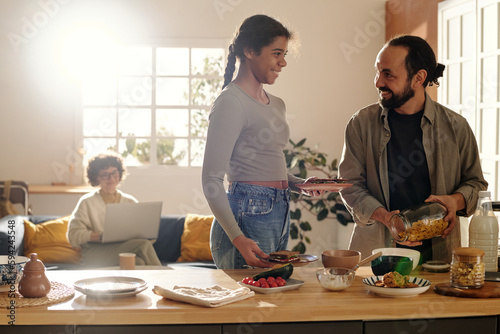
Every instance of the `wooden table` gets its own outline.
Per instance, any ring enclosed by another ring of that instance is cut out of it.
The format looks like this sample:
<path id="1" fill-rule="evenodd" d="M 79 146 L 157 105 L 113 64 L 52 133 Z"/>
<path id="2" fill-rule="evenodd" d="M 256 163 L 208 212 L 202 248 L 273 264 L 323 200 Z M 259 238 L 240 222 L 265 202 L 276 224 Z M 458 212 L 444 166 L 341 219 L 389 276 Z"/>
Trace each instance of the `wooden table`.
<path id="1" fill-rule="evenodd" d="M 103 276 L 132 276 L 142 278 L 148 282 L 149 288 L 136 296 L 112 299 L 90 299 L 78 292 L 70 301 L 48 306 L 20 308 L 16 309 L 16 328 L 24 328 L 18 325 L 47 325 L 36 328 L 36 333 L 68 331 L 68 327 L 79 333 L 118 332 L 122 334 L 139 332 L 143 334 L 164 332 L 167 325 L 170 333 L 198 332 L 203 333 L 285 333 L 332 333 L 332 329 L 351 333 L 393 333 L 387 328 L 397 328 L 397 333 L 425 333 L 439 330 L 443 333 L 499 333 L 496 327 L 500 310 L 500 298 L 480 299 L 449 297 L 438 295 L 431 288 L 419 296 L 407 298 L 385 298 L 371 293 L 363 285 L 361 278 L 371 276 L 371 269 L 364 267 L 358 269 L 355 281 L 351 287 L 343 291 L 333 292 L 323 289 L 316 280 L 314 267 L 295 268 L 292 278 L 305 281 L 304 285 L 298 290 L 275 294 L 257 294 L 252 298 L 217 308 L 207 308 L 168 300 L 154 294 L 151 289 L 155 285 L 169 286 L 184 285 L 210 286 L 216 284 L 228 287 L 238 287 L 236 281 L 258 272 L 258 270 L 212 270 L 208 269 L 190 270 L 82 271 L 51 271 L 46 273 L 51 280 L 70 285 L 78 279 Z M 416 271 L 411 276 L 420 276 L 428 279 L 434 284 L 448 282 L 449 273 L 429 273 Z M 0 313 L 1 325 L 6 324 L 6 311 L 2 309 Z M 136 327 L 123 325 L 144 325 L 144 330 Z"/>

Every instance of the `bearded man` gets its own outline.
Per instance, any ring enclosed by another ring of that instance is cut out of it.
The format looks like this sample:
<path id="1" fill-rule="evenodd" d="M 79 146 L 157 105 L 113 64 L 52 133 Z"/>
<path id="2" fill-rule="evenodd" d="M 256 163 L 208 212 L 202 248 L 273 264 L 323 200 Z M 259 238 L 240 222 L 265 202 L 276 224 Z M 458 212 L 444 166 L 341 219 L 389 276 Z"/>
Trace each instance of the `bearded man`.
<path id="1" fill-rule="evenodd" d="M 350 181 L 354 186 L 341 190 L 341 197 L 356 223 L 350 242 L 349 249 L 361 251 L 363 257 L 370 256 L 373 249 L 383 247 L 409 247 L 421 251 L 421 262 L 429 260 L 442 260 L 450 262 L 452 249 L 460 246 L 460 230 L 457 226 L 457 215 L 470 216 L 475 210 L 479 191 L 488 189 L 481 169 L 477 144 L 472 130 L 464 117 L 432 100 L 426 92 L 427 85 L 438 85 L 438 78 L 442 76 L 445 66 L 436 62 L 435 54 L 427 42 L 420 37 L 404 35 L 393 38 L 385 44 L 377 56 L 375 64 L 376 73 L 374 82 L 379 94 L 379 102 L 362 109 L 353 115 L 346 128 L 343 153 L 339 169 L 339 176 Z M 440 202 L 448 210 L 445 219 L 449 224 L 442 237 L 416 242 L 395 243 L 389 231 L 390 218 L 402 210 L 430 201 Z"/>

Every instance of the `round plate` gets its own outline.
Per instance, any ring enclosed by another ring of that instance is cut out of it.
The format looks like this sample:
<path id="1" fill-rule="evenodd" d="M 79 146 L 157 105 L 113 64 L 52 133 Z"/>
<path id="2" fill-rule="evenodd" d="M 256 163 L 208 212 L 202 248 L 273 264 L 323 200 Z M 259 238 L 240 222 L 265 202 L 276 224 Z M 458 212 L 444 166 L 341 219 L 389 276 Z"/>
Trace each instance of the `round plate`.
<path id="1" fill-rule="evenodd" d="M 431 285 L 430 281 L 422 278 L 414 277 L 409 277 L 409 281 L 418 285 L 420 287 L 412 288 L 397 288 L 379 287 L 375 285 L 375 282 L 383 279 L 383 276 L 374 276 L 363 279 L 363 282 L 367 289 L 376 294 L 385 297 L 412 297 L 422 293 L 428 290 Z"/>
<path id="2" fill-rule="evenodd" d="M 305 282 L 300 280 L 290 278 L 286 280 L 286 285 L 280 287 L 270 288 L 265 288 L 252 286 L 241 282 L 241 281 L 238 282 L 240 285 L 248 288 L 256 292 L 258 292 L 264 294 L 270 294 L 287 291 L 295 290 L 300 288 Z"/>
<path id="3" fill-rule="evenodd" d="M 314 255 L 300 254 L 298 256 L 299 260 L 298 261 L 284 262 L 279 261 L 269 260 L 269 262 L 274 263 L 280 264 L 293 263 L 291 264 L 295 267 L 299 267 L 304 266 L 310 263 L 318 260 L 318 256 Z"/>
<path id="4" fill-rule="evenodd" d="M 87 295 L 117 294 L 130 293 L 137 293 L 137 290 L 147 287 L 147 283 L 141 279 L 132 277 L 113 276 L 109 277 L 103 277 L 84 279 L 74 282 L 74 289 Z"/>
<path id="5" fill-rule="evenodd" d="M 306 183 L 304 184 L 297 184 L 296 186 L 300 189 L 308 191 L 324 191 L 337 192 L 345 188 L 351 187 L 353 185 L 349 183 Z"/>

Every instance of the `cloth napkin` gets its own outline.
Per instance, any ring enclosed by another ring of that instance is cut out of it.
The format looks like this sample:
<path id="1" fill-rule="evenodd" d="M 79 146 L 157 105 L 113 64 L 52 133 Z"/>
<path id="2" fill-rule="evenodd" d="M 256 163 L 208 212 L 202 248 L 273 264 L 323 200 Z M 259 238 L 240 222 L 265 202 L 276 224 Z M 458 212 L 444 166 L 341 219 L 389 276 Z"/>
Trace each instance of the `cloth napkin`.
<path id="1" fill-rule="evenodd" d="M 201 288 L 182 286 L 175 286 L 171 289 L 163 288 L 159 286 L 154 286 L 153 291 L 156 294 L 166 298 L 187 303 L 208 307 L 217 307 L 249 298 L 256 294 L 247 287 L 243 287 L 236 289 L 228 289 L 215 284 L 214 286 L 206 288 Z"/>

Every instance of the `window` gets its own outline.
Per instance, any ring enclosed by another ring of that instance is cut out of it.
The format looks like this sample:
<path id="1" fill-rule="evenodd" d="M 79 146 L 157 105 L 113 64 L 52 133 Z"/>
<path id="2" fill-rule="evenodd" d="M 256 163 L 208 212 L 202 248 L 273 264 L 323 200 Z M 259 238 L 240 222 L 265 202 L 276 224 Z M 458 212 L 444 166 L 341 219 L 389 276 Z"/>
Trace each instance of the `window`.
<path id="1" fill-rule="evenodd" d="M 201 166 L 208 124 L 208 115 L 211 105 L 221 89 L 223 77 L 223 68 L 225 52 L 221 42 L 209 46 L 177 45 L 133 46 L 119 47 L 116 52 L 116 61 L 106 75 L 90 76 L 82 85 L 83 145 L 86 158 L 110 149 L 120 153 L 123 157 L 127 166 L 152 165 Z"/>
<path id="2" fill-rule="evenodd" d="M 493 201 L 500 199 L 500 88 L 500 0 L 454 0 L 440 3 L 438 26 L 439 61 L 447 66 L 439 91 L 439 101 L 463 115 L 468 121 L 475 134 L 479 148 L 481 163 L 484 175 L 489 184 L 488 188 L 491 192 Z"/>

